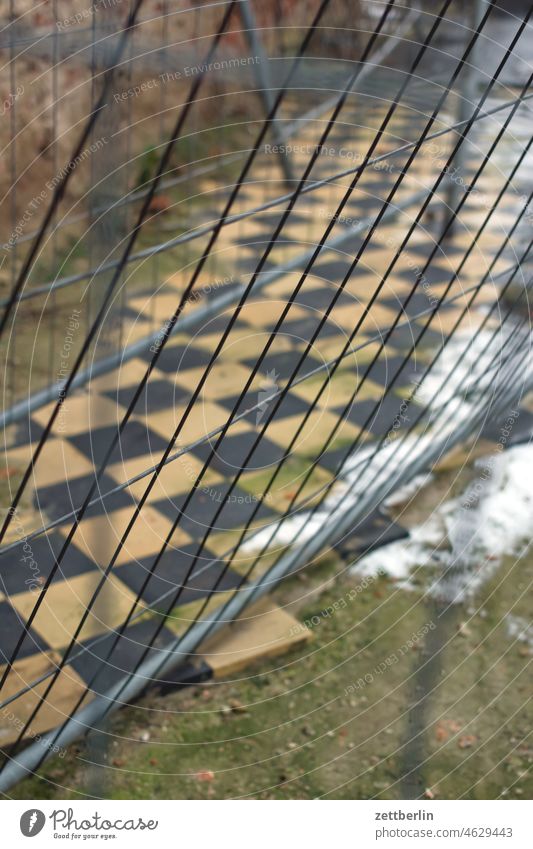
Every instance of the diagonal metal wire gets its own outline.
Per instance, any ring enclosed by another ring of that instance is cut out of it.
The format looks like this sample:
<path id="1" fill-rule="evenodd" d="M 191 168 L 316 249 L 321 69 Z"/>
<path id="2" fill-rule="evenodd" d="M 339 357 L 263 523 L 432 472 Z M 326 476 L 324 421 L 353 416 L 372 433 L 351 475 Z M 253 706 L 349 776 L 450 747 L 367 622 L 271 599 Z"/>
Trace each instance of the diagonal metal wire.
<path id="1" fill-rule="evenodd" d="M 343 207 L 347 201 L 357 182 L 357 174 L 350 187 L 344 196 L 340 206 L 329 225 L 314 254 L 307 266 L 297 286 L 278 320 L 274 329 L 254 368 L 233 408 L 233 412 L 228 420 L 195 481 L 190 493 L 176 518 L 146 580 L 153 574 L 164 552 L 180 522 L 181 517 L 185 512 L 193 493 L 198 486 L 210 462 L 222 440 L 235 413 L 244 398 L 256 372 L 259 367 L 284 319 L 316 258 L 319 254 L 327 235 L 338 219 Z M 437 20 L 426 39 L 413 64 L 415 69 L 421 59 L 427 46 L 430 42 L 442 16 L 445 12 L 448 4 L 445 4 L 441 13 L 441 17 Z M 369 160 L 376 145 L 388 122 L 394 108 L 394 103 L 384 121 L 365 158 L 365 163 Z M 178 603 L 183 589 L 187 584 L 197 559 L 197 555 L 190 566 L 180 588 L 172 600 L 172 607 Z M 273 413 L 268 419 L 243 463 L 244 468 L 272 418 Z M 294 378 L 316 336 L 314 332 L 312 338 L 291 377 Z M 451 80 L 450 85 L 458 74 L 478 34 L 476 34 Z M 357 260 L 369 241 L 372 234 L 380 219 L 379 215 L 363 244 L 362 249 L 358 253 Z M 222 506 L 217 512 L 211 523 L 210 527 L 200 546 L 200 551 L 204 544 L 221 511 Z M 399 102 L 410 78 L 409 74 L 395 99 L 395 103 Z M 381 216 L 400 182 L 400 178 L 396 182 L 395 186 L 381 210 Z M 276 410 L 291 384 L 291 379 L 276 402 L 275 409 Z M 230 488 L 231 492 L 239 479 L 242 469 L 233 478 Z M 340 293 L 340 288 L 330 307 L 332 308 Z M 221 575 L 221 579 L 227 570 L 226 566 Z M 426 131 L 429 132 L 430 123 L 426 126 Z M 480 29 L 489 13 L 489 11 L 481 24 Z M 327 317 L 327 314 L 320 325 L 322 326 Z M 412 153 L 412 159 L 417 153 Z M 403 174 L 408 166 L 405 166 Z"/>
<path id="2" fill-rule="evenodd" d="M 522 23 L 521 27 L 515 36 L 514 40 L 511 44 L 509 49 L 506 53 L 495 74 L 493 82 L 494 82 L 505 63 L 521 33 L 526 25 L 529 18 L 530 13 L 526 17 Z M 215 586 L 209 595 L 208 599 L 203 604 L 200 612 L 198 615 L 200 616 L 205 608 L 209 602 L 211 595 L 216 592 L 216 590 L 221 581 L 220 575 L 215 585 Z M 216 519 L 213 519 L 209 529 L 201 544 L 201 548 L 205 542 L 207 536 L 210 532 L 211 529 L 215 523 Z M 178 603 L 181 588 L 176 595 L 172 600 L 172 606 Z M 488 95 L 488 91 L 490 90 L 490 85 L 489 88 L 485 93 L 478 107 L 480 109 L 484 101 Z M 456 150 L 458 148 L 464 139 L 466 132 L 458 142 L 456 146 Z M 488 155 L 484 161 L 480 170 L 479 168 L 478 176 L 482 169 L 485 165 L 488 160 Z M 232 482 L 232 488 L 236 482 L 235 481 L 238 477 L 240 473 L 238 472 L 236 476 Z M 187 585 L 188 575 L 182 585 L 182 588 Z M 251 455 L 250 453 L 244 462 L 244 468 L 247 461 Z M 455 148 L 452 154 L 451 158 L 453 161 L 453 157 L 455 154 Z M 409 298 L 412 296 L 414 289 L 412 289 Z M 458 210 L 453 212 L 456 217 Z M 267 425 L 264 426 L 262 433 L 265 430 Z M 416 285 L 414 286 L 418 285 L 419 279 L 418 279 Z M 280 402 L 277 402 L 278 407 Z M 195 563 L 197 558 L 195 558 L 194 563 Z M 459 209 L 462 205 L 461 202 Z M 447 227 L 444 231 L 446 232 Z M 441 301 L 444 299 L 442 297 Z M 402 370 L 400 368 L 399 372 Z M 447 225 L 450 226 L 450 223 Z M 443 238 L 445 234 L 444 232 Z M 289 382 L 290 385 L 290 379 Z M 177 525 L 177 523 L 174 524 Z"/>
<path id="3" fill-rule="evenodd" d="M 69 646 L 62 659 L 56 674 L 51 680 L 45 691 L 43 698 L 46 698 L 47 695 L 64 665 L 68 660 L 69 656 L 86 619 L 98 594 L 114 564 L 119 552 L 122 547 L 126 535 L 132 527 L 138 516 L 142 507 L 145 502 L 151 488 L 155 483 L 156 477 L 163 465 L 166 458 L 164 455 L 149 486 L 143 497 L 136 508 L 133 516 L 128 525 L 128 527 L 118 548 L 103 575 L 101 580 L 82 617 Z M 319 154 L 320 148 L 317 146 L 312 162 L 307 167 L 304 176 L 299 183 L 292 200 L 287 209 L 285 215 L 282 220 L 278 225 L 276 229 L 276 234 L 271 241 L 272 245 L 295 204 L 298 196 L 298 188 L 304 185 L 306 179 L 314 163 Z M 389 1 L 377 27 L 368 43 L 363 55 L 363 60 L 370 51 L 391 9 L 394 4 L 394 0 Z M 336 118 L 343 106 L 347 96 L 357 77 L 361 66 L 355 71 L 351 81 L 339 101 L 338 107 L 334 112 L 332 119 L 328 123 L 328 127 L 332 127 Z M 186 418 L 201 388 L 195 393 L 190 401 L 178 428 L 178 432 L 167 450 L 167 457 L 179 433 L 179 430 Z M 304 46 L 306 46 L 312 35 L 316 26 L 316 22 L 314 21 L 310 30 L 304 41 Z M 211 359 L 211 363 L 213 363 L 219 351 L 224 343 L 224 338 L 221 345 L 220 341 Z M 28 722 L 32 722 L 39 709 L 41 702 L 36 706 Z M 70 539 L 67 537 L 66 545 L 63 547 L 62 551 L 57 559 L 56 564 L 57 565 L 65 551 Z M 249 291 L 253 287 L 253 283 L 260 269 L 257 269 L 249 285 Z M 325 0 L 320 8 L 319 12 L 323 11 L 327 4 L 327 0 Z M 15 744 L 15 749 L 23 736 L 22 732 Z M 191 284 L 191 289 L 197 277 L 193 277 Z M 151 367 L 153 368 L 154 359 L 157 357 L 157 353 L 151 363 Z M 235 313 L 232 317 L 234 322 L 237 317 Z M 146 375 L 146 378 L 151 370 L 150 365 Z M 327 137 L 326 132 L 323 135 L 323 141 Z M 229 334 L 230 326 L 225 333 Z M 73 527 L 74 531 L 77 526 L 77 522 Z M 447 6 L 452 0 L 447 0 Z M 262 140 L 262 137 L 257 146 L 257 149 Z M 0 680 L 0 690 L 3 682 Z M 29 619 L 26 627 L 29 627 Z M 101 466 L 102 470 L 106 466 Z M 279 94 L 277 100 L 280 100 Z M 276 102 L 273 108 L 277 106 Z M 268 123 L 265 130 L 268 129 Z M 265 259 L 262 260 L 264 265 Z M 240 300 L 244 303 L 244 299 Z M 73 534 L 72 528 L 71 533 Z M 16 652 L 14 656 L 16 657 Z"/>
<path id="4" fill-rule="evenodd" d="M 113 275 L 94 321 L 65 383 L 62 387 L 53 411 L 33 453 L 0 531 L 0 542 L 5 536 L 34 467 L 51 432 L 62 405 L 65 401 L 76 374 L 100 328 L 105 317 L 114 290 L 119 282 L 126 259 L 136 240 L 156 191 L 160 179 L 167 167 L 170 157 L 190 111 L 196 101 L 197 94 L 206 72 L 197 75 L 191 86 L 188 98 L 180 112 L 173 133 L 164 150 L 150 188 L 139 212 L 136 223 L 131 232 L 120 264 Z M 227 26 L 237 0 L 231 0 L 224 15 L 220 26 L 206 57 L 205 65 L 207 65 L 215 53 L 220 40 Z"/>
<path id="5" fill-rule="evenodd" d="M 415 419 L 389 451 L 387 430 L 367 450 L 359 451 L 366 429 L 413 360 L 431 325 L 443 310 L 460 301 L 461 308 L 450 333 L 434 353 L 419 381 L 423 383 L 441 362 L 442 355 L 487 285 L 503 280 L 500 298 L 511 292 L 515 279 L 523 275 L 532 259 L 533 239 L 503 272 L 492 274 L 513 241 L 525 228 L 533 191 L 518 213 L 480 281 L 455 295 L 452 292 L 479 240 L 487 231 L 521 167 L 527 164 L 533 138 L 523 148 L 475 232 L 469 233 L 467 246 L 436 301 L 413 317 L 424 318 L 380 397 L 337 464 L 328 484 L 310 495 L 303 495 L 323 451 L 328 450 L 373 369 L 400 327 L 412 327 L 411 302 L 446 244 L 455 221 L 467 209 L 474 190 L 522 106 L 532 97 L 533 73 L 516 99 L 485 109 L 488 98 L 530 20 L 533 9 L 530 5 L 466 121 L 450 122 L 436 133 L 431 130 L 461 72 L 468 66 L 470 57 L 495 3 L 486 4 L 486 10 L 460 57 L 456 57 L 447 84 L 439 83 L 437 102 L 416 139 L 380 154 L 377 148 L 399 104 L 406 103 L 408 87 L 417 79 L 415 72 L 454 0 L 445 0 L 439 11 L 432 15 L 432 24 L 408 70 L 402 70 L 397 92 L 387 105 L 385 117 L 376 131 L 360 164 L 320 180 L 311 179 L 314 167 L 330 132 L 340 123 L 341 111 L 360 76 L 374 56 L 377 39 L 383 34 L 396 0 L 382 4 L 382 13 L 354 71 L 332 105 L 332 113 L 293 192 L 237 213 L 231 211 L 265 137 L 289 88 L 300 60 L 307 49 L 330 0 L 321 1 L 221 213 L 213 223 L 135 253 L 135 245 L 157 187 L 162 187 L 172 152 L 192 107 L 197 103 L 203 72 L 195 80 L 161 156 L 155 174 L 142 198 L 142 205 L 119 260 L 101 263 L 91 274 L 113 271 L 104 299 L 66 382 L 63 386 L 0 531 L 3 540 L 66 397 L 74 387 L 88 349 L 96 338 L 126 264 L 207 235 L 206 243 L 156 350 L 137 385 L 122 419 L 100 462 L 83 503 L 65 516 L 42 525 L 28 539 L 38 536 L 69 519 L 74 520 L 0 679 L 0 690 L 9 676 L 24 641 L 64 557 L 68 555 L 70 546 L 88 507 L 146 477 L 147 484 L 56 668 L 40 676 L 38 682 L 47 682 L 26 719 L 0 773 L 0 786 L 4 786 L 25 762 L 37 769 L 52 750 L 55 743 L 71 738 L 86 715 L 101 719 L 139 689 L 143 670 L 148 669 L 151 681 L 164 674 L 170 663 L 169 650 L 177 663 L 181 652 L 193 650 L 201 638 L 232 617 L 274 581 L 277 582 L 322 547 L 335 543 L 351 530 L 363 511 L 374 506 L 404 477 L 423 465 L 425 440 L 429 434 L 434 442 L 434 452 L 447 444 L 450 435 L 450 410 L 453 411 L 463 387 L 475 392 L 480 400 L 471 421 L 465 423 L 458 412 L 455 440 L 479 426 L 519 392 L 527 376 L 525 368 L 531 354 L 527 318 L 516 319 L 516 306 L 529 297 L 529 284 L 524 285 L 502 316 L 500 299 L 495 300 L 437 390 L 420 406 Z M 218 449 L 234 424 L 251 411 L 241 411 L 248 391 L 321 252 L 328 250 L 328 235 L 341 223 L 342 212 L 369 166 L 406 154 L 385 200 L 379 202 L 347 271 L 302 351 L 299 352 L 290 375 L 282 389 L 272 391 L 266 421 L 262 423 L 245 458 L 231 478 L 226 497 L 232 493 L 290 390 L 314 374 L 326 374 L 262 493 L 226 555 L 192 622 L 172 646 L 161 653 L 160 661 L 148 659 L 165 622 L 196 575 L 218 563 L 202 555 L 224 507 L 220 504 L 198 544 L 180 585 L 163 594 L 151 607 L 159 606 L 154 632 L 132 668 L 104 697 L 96 699 L 93 713 L 82 707 L 120 641 L 127 638 L 127 628 L 140 617 L 143 592 L 154 575 Z M 102 494 L 99 482 L 224 227 L 236 221 L 253 217 L 258 211 L 286 204 L 247 284 L 238 292 L 238 301 L 186 405 L 185 410 L 157 465 Z M 63 724 L 47 737 L 41 753 L 19 753 L 27 731 L 35 720 L 59 677 L 74 660 L 109 635 L 109 632 L 83 648 L 77 642 L 96 602 L 165 465 L 216 437 L 159 550 L 126 617 L 114 632 L 111 643 Z M 177 451 L 176 443 L 243 308 L 255 293 L 255 286 L 273 249 L 284 249 L 284 228 L 301 198 L 350 175 L 350 184 L 298 277 L 298 282 L 285 304 L 224 425 Z M 393 244 L 393 256 L 339 353 L 331 361 L 301 375 L 301 368 L 376 234 L 378 233 L 406 176 L 427 141 L 460 129 L 460 134 L 431 188 L 425 191 L 398 246 Z M 331 379 L 348 356 L 370 344 L 380 341 L 341 412 L 266 540 L 232 591 L 231 598 L 217 609 L 212 621 L 205 618 L 234 560 L 254 537 L 253 522 Z M 381 335 L 359 342 L 357 337 L 431 203 L 439 204 L 437 193 L 462 145 L 478 122 L 502 111 L 509 110 L 458 203 L 448 215 L 392 322 Z M 22 291 L 51 225 L 55 239 L 57 211 L 73 169 L 68 168 L 64 185 L 59 186 L 8 298 L 1 305 L 0 335 L 19 303 L 42 294 L 55 296 L 55 292 L 76 280 L 73 274 L 32 290 Z M 435 413 L 435 403 L 497 313 L 499 318 L 487 344 L 492 360 L 473 383 L 465 373 L 454 386 L 454 397 L 446 397 Z M 305 522 L 298 525 L 301 543 L 296 534 L 288 545 L 285 542 L 266 572 L 255 578 L 258 564 L 266 553 L 271 553 L 283 524 L 300 514 Z M 143 0 L 135 0 L 103 88 L 109 85 Z M 223 4 L 222 20 L 204 60 L 206 66 L 215 53 L 238 0 Z M 325 510 L 332 526 L 314 539 L 306 540 L 305 532 L 319 511 Z M 346 504 L 327 500 L 338 478 L 349 471 Z M 74 153 L 82 148 L 97 119 L 104 91 L 94 106 Z M 0 702 L 0 708 L 13 702 L 36 684 L 33 682 Z M 0 548 L 0 557 L 13 550 L 19 542 Z M 361 481 L 370 481 L 361 493 Z M 199 569 L 198 561 L 208 559 Z"/>
<path id="6" fill-rule="evenodd" d="M 14 515 L 18 504 L 29 479 L 34 465 L 37 461 L 68 391 L 68 384 L 72 382 L 74 375 L 100 326 L 113 291 L 120 278 L 121 267 L 114 274 L 100 308 L 82 349 L 76 360 L 66 385 L 45 428 L 22 479 L 0 532 L 0 541 L 4 537 Z M 178 118 L 172 135 L 161 159 L 149 193 L 144 202 L 135 226 L 128 240 L 127 250 L 132 248 L 157 187 L 158 180 L 166 167 L 172 151 L 191 108 L 195 102 L 196 95 L 203 79 L 203 74 L 196 77 L 191 87 L 189 96 Z M 232 13 L 236 0 L 232 0 L 227 9 L 206 58 L 206 64 L 210 61 L 226 28 Z M 38 612 L 55 572 L 52 570 L 30 615 L 25 628 L 28 628 Z M 24 639 L 23 633 L 0 678 L 0 691 L 4 685 Z"/>
<path id="7" fill-rule="evenodd" d="M 136 0 L 121 33 L 121 37 L 113 58 L 112 66 L 105 75 L 101 94 L 83 130 L 66 167 L 53 193 L 51 201 L 32 246 L 25 260 L 0 321 L 0 338 L 5 328 L 20 292 L 24 285 L 41 246 L 49 226 L 53 221 L 57 209 L 65 193 L 69 181 L 76 168 L 87 141 L 99 118 L 117 66 L 126 48 L 129 36 L 134 27 L 144 0 Z"/>
<path id="8" fill-rule="evenodd" d="M 179 516 L 178 517 L 178 518 L 170 532 L 167 538 L 165 546 L 162 549 L 150 571 L 144 583 L 144 587 L 150 578 L 154 571 L 161 556 L 162 552 L 165 548 L 167 543 L 170 538 L 179 520 Z M 182 588 L 187 585 L 188 580 L 196 562 L 197 562 L 197 555 L 194 559 L 192 564 L 188 571 L 184 581 L 183 580 Z M 180 593 L 180 592 L 182 590 L 178 591 L 177 597 L 175 596 L 172 601 L 172 606 L 173 606 L 178 602 Z M 210 593 L 207 602 L 203 605 L 199 614 L 197 615 L 201 616 L 203 610 L 208 602 L 210 597 L 211 597 L 212 593 Z M 239 472 L 232 482 L 231 486 L 233 487 L 238 479 L 239 475 Z M 181 516 L 184 512 L 186 508 L 186 503 L 182 508 L 179 515 Z M 371 148 L 368 154 L 367 155 L 367 159 L 370 155 L 371 156 L 373 148 L 371 146 Z M 211 523 L 211 527 L 213 527 L 216 521 L 216 516 Z M 134 611 L 134 607 L 133 606 L 131 611 L 132 615 Z M 151 642 L 152 645 L 154 640 L 155 640 L 155 635 Z M 216 585 L 215 588 L 212 592 L 216 592 Z M 202 543 L 202 546 L 205 541 L 205 537 Z M 244 392 L 242 396 L 241 394 L 241 400 L 243 396 L 244 398 Z M 237 404 L 235 408 L 237 408 L 239 402 L 237 402 Z M 119 639 L 120 635 L 119 631 L 119 636 L 115 639 Z M 468 50 L 466 54 L 465 59 L 469 51 Z M 243 465 L 246 466 L 246 460 Z M 160 621 L 164 622 L 164 618 Z M 143 655 L 143 659 L 145 655 L 145 653 L 144 652 Z M 431 35 L 428 40 L 428 42 L 431 38 Z M 401 97 L 401 92 L 400 90 L 400 96 L 398 97 Z M 208 461 L 206 462 L 208 463 L 211 457 L 210 457 Z M 115 641 L 113 641 L 113 646 L 115 643 Z M 110 654 L 112 650 L 113 649 L 108 653 Z M 199 478 L 201 476 L 201 472 L 200 474 Z M 218 584 L 220 582 L 217 582 L 217 586 Z M 216 451 L 216 447 L 215 445 L 215 449 Z M 156 633 L 157 635 L 157 631 L 156 629 Z M 338 217 L 338 213 L 337 216 L 335 217 Z M 137 597 L 140 597 L 140 593 L 139 596 Z M 141 661 L 142 663 L 142 658 Z"/>

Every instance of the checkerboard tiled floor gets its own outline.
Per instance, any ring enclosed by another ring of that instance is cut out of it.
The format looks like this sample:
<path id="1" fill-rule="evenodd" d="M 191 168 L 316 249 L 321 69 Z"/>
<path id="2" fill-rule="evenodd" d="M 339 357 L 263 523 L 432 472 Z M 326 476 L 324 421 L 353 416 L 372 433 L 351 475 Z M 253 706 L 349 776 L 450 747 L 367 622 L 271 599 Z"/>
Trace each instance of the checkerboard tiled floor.
<path id="1" fill-rule="evenodd" d="M 184 630 L 215 585 L 217 589 L 208 611 L 230 596 L 245 570 L 246 560 L 238 556 L 226 572 L 224 554 L 234 544 L 325 378 L 323 372 L 291 389 L 250 458 L 248 454 L 272 407 L 272 401 L 245 414 L 225 435 L 197 492 L 185 508 L 186 498 L 215 440 L 197 445 L 164 468 L 80 634 L 75 662 L 63 671 L 34 732 L 59 723 L 100 664 L 111 639 L 140 593 L 137 612 L 144 615 L 131 626 L 96 683 L 98 691 L 132 667 L 158 624 L 152 610 L 180 589 L 180 602 L 160 634 L 154 652 Z M 338 356 L 356 323 L 361 322 L 355 345 L 376 339 L 345 359 L 323 393 L 266 500 L 253 519 L 252 530 L 281 516 L 311 462 L 315 469 L 297 504 L 332 481 L 340 456 L 360 433 L 363 441 L 374 441 L 391 427 L 416 368 L 411 360 L 387 397 L 383 393 L 426 320 L 417 315 L 431 306 L 426 291 L 417 292 L 369 376 L 326 452 L 323 446 L 413 283 L 413 267 L 421 266 L 431 247 L 431 221 L 416 231 L 368 314 L 365 309 L 412 219 L 406 214 L 377 231 L 300 368 L 301 376 Z M 96 379 L 68 399 L 59 430 L 48 440 L 31 479 L 32 505 L 26 521 L 38 523 L 59 518 L 80 505 L 153 353 L 148 349 L 116 371 Z M 150 478 L 146 478 L 93 505 L 82 520 L 26 638 L 9 681 L 8 695 L 54 666 L 66 648 Z M 231 307 L 190 335 L 172 335 L 99 482 L 99 494 L 105 493 L 156 464 L 181 419 L 233 311 Z M 298 271 L 284 274 L 246 303 L 180 432 L 178 447 L 189 446 L 226 422 L 299 278 Z M 364 236 L 355 234 L 341 249 L 321 252 L 238 409 L 242 413 L 285 385 L 341 283 Z M 8 658 L 71 527 L 67 522 L 31 542 L 31 568 L 23 543 L 0 561 L 0 653 Z M 346 178 L 302 199 L 263 270 L 271 269 L 313 248 L 347 185 Z M 232 277 L 232 285 L 244 282 L 265 248 L 280 213 L 274 209 L 221 231 L 212 272 Z M 191 272 L 184 269 L 169 277 L 156 298 L 142 294 L 130 299 L 124 337 L 130 343 L 170 318 Z M 433 298 L 441 295 L 485 212 L 470 205 L 445 253 L 438 252 L 425 276 Z M 516 210 L 516 200 L 510 195 L 452 287 L 451 297 L 479 281 Z M 342 214 L 351 223 L 378 210 L 397 175 L 370 168 Z M 25 468 L 52 407 L 38 409 L 20 429 L 8 457 L 9 469 Z M 263 161 L 242 193 L 241 208 L 253 207 L 281 189 L 269 162 Z M 466 300 L 466 295 L 439 315 L 415 355 L 422 364 L 451 329 Z M 431 160 L 419 157 L 397 196 L 396 202 L 430 182 Z M 145 578 L 178 513 L 180 524 L 152 579 Z M 339 159 L 323 158 L 318 161 L 315 177 L 325 177 L 339 166 Z M 29 715 L 31 698 L 38 698 L 40 689 L 18 701 L 18 718 Z M 219 512 L 193 573 L 189 574 L 199 543 Z M 489 195 L 501 184 L 491 171 L 480 183 Z M 489 285 L 477 302 L 492 302 L 495 288 Z M 238 485 L 228 499 L 229 484 L 242 469 Z M 307 156 L 294 157 L 294 168 L 302 170 Z M 377 413 L 360 432 L 377 402 L 382 401 Z M 224 288 L 213 288 L 205 298 L 216 297 Z M 12 729 L 4 729 L 1 739 L 10 740 Z M 397 143 L 392 136 L 386 140 L 385 149 Z"/>

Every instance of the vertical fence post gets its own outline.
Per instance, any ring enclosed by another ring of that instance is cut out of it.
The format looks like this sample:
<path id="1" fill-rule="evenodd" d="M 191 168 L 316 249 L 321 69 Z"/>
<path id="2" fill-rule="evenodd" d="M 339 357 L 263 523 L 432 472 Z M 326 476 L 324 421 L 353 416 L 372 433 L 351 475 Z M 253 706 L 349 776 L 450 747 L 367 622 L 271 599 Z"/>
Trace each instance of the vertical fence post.
<path id="1" fill-rule="evenodd" d="M 479 72 L 480 62 L 480 43 L 478 39 L 471 52 L 469 60 L 459 78 L 460 90 L 456 122 L 467 122 L 471 117 L 475 107 L 476 97 L 476 90 L 480 76 Z M 464 177 L 468 159 L 469 144 L 465 136 L 463 141 L 453 161 L 450 165 L 450 171 L 452 175 L 448 180 L 445 198 L 445 225 L 447 229 L 446 238 L 452 237 L 456 229 L 457 221 L 449 211 L 454 210 L 460 202 L 460 195 L 463 190 L 461 183 L 453 177 L 454 173 L 459 173 Z M 468 42 L 471 33 L 477 29 L 486 11 L 488 0 L 474 0 L 468 7 L 470 23 L 466 31 L 466 42 Z M 463 132 L 459 130 L 458 135 L 462 136 Z"/>
<path id="2" fill-rule="evenodd" d="M 268 67 L 268 57 L 258 34 L 255 16 L 249 0 L 241 0 L 239 7 L 247 42 L 254 58 L 258 58 L 258 62 L 253 63 L 254 74 L 259 86 L 259 93 L 267 116 L 270 112 L 274 103 L 273 88 Z M 280 150 L 278 154 L 280 164 L 286 183 L 290 186 L 294 178 L 289 158 Z M 275 118 L 271 123 L 271 130 L 274 143 L 279 147 L 285 143 L 285 139 L 278 122 Z"/>
<path id="3" fill-rule="evenodd" d="M 119 131 L 125 125 L 126 105 L 116 97 L 124 87 L 126 78 L 125 62 L 121 67 L 116 69 L 104 103 L 105 121 L 93 129 L 90 140 L 90 155 L 91 169 L 88 199 L 89 213 L 89 228 L 87 242 L 91 269 L 120 257 L 122 241 L 126 235 L 127 220 L 125 207 L 116 204 L 127 194 L 127 180 L 128 168 L 124 166 L 127 154 L 127 133 Z M 120 6 L 106 5 L 93 9 L 97 20 L 89 32 L 91 37 L 97 41 L 93 47 L 96 73 L 102 77 L 111 66 L 115 43 L 115 38 L 108 35 L 120 30 L 121 20 Z M 120 309 L 111 305 L 97 338 L 98 356 L 109 356 L 117 350 L 121 317 Z M 101 306 L 112 272 L 93 276 L 90 282 L 89 311 L 88 319 L 91 323 Z M 93 101 L 97 94 L 93 90 Z"/>
<path id="4" fill-rule="evenodd" d="M 126 207 L 116 205 L 127 193 L 127 133 L 119 132 L 125 123 L 126 108 L 120 99 L 114 97 L 124 88 L 127 72 L 123 68 L 117 70 L 108 89 L 105 105 L 105 132 L 95 127 L 91 136 L 91 168 L 88 200 L 90 226 L 87 240 L 91 268 L 120 257 L 121 246 L 127 233 Z M 111 69 L 115 38 L 102 39 L 102 35 L 119 31 L 122 17 L 121 7 L 110 4 L 93 8 L 93 26 L 89 30 L 96 70 L 100 75 Z M 85 782 L 89 795 L 99 797 L 107 793 L 110 773 L 106 768 L 110 739 L 105 718 L 91 729 L 87 737 L 88 764 L 86 771 Z M 120 304 L 122 299 L 118 296 L 116 306 L 111 305 L 95 341 L 94 355 L 87 365 L 91 373 L 95 360 L 104 359 L 119 351 L 122 317 Z M 88 322 L 92 322 L 100 309 L 113 271 L 92 278 L 90 282 L 91 292 L 88 301 Z M 112 621 L 112 612 L 108 602 L 100 597 L 98 615 L 105 621 Z M 100 419 L 101 399 L 98 393 L 91 408 L 91 416 L 96 424 Z M 110 524 L 104 531 L 112 544 L 112 532 Z M 130 62 L 131 54 L 132 34 L 130 38 Z"/>

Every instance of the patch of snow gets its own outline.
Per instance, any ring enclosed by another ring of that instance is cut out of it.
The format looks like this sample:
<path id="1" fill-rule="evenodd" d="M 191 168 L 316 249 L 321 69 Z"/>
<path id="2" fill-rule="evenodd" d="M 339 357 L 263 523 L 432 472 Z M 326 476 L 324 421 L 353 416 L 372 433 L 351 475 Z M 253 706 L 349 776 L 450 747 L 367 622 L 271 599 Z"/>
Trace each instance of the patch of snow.
<path id="1" fill-rule="evenodd" d="M 429 474 L 410 477 L 409 471 L 417 460 L 435 448 L 436 440 L 444 455 L 458 428 L 473 416 L 494 393 L 498 395 L 509 380 L 508 356 L 518 344 L 517 366 L 524 375 L 524 382 L 532 377 L 522 358 L 523 352 L 531 340 L 531 329 L 520 330 L 510 321 L 494 335 L 492 330 L 478 332 L 475 328 L 455 334 L 427 376 L 418 384 L 414 397 L 414 404 L 429 405 L 429 423 L 422 434 L 405 434 L 384 442 L 377 452 L 375 444 L 363 445 L 345 461 L 335 485 L 316 512 L 297 513 L 283 521 L 266 526 L 247 540 L 242 547 L 243 552 L 251 553 L 261 549 L 306 543 L 341 514 L 351 509 L 366 495 L 376 494 L 376 501 L 391 505 L 402 502 L 428 480 Z M 455 501 L 448 502 L 420 528 L 415 529 L 409 543 L 397 543 L 377 550 L 358 563 L 357 569 L 366 573 L 383 569 L 398 580 L 407 581 L 412 567 L 424 564 L 429 557 L 433 564 L 441 562 L 445 554 L 433 551 L 434 546 L 447 540 L 451 543 L 457 570 L 457 552 L 480 550 L 498 556 L 513 542 L 533 516 L 524 485 L 533 470 L 533 454 L 528 455 L 532 471 L 520 478 L 521 459 L 514 464 L 515 453 L 506 453 L 505 458 L 495 458 L 490 481 L 484 487 L 487 496 L 462 511 Z M 521 502 L 519 507 L 511 495 L 515 485 Z M 480 535 L 470 530 L 475 525 L 483 525 L 484 531 Z M 498 483 L 502 475 L 520 483 Z M 514 335 L 508 351 L 505 345 L 510 334 Z M 397 487 L 398 480 L 407 481 L 401 488 Z"/>
<path id="2" fill-rule="evenodd" d="M 415 494 L 433 479 L 433 474 L 429 473 L 417 475 L 409 482 L 403 486 L 397 488 L 384 500 L 383 505 L 384 509 L 404 504 Z"/>
<path id="3" fill-rule="evenodd" d="M 393 474 L 404 466 L 408 456 L 411 461 L 427 449 L 431 442 L 430 437 L 423 436 L 392 441 L 384 445 L 377 453 L 375 445 L 364 446 L 346 460 L 337 482 L 325 499 L 321 508 L 311 518 L 308 512 L 296 514 L 277 526 L 268 525 L 244 543 L 241 549 L 246 553 L 256 551 L 268 543 L 272 546 L 288 545 L 295 541 L 301 544 L 311 539 L 323 528 L 324 524 L 331 521 L 340 505 L 343 510 L 348 510 L 358 502 L 362 494 L 370 487 L 378 489 L 389 482 Z"/>
<path id="4" fill-rule="evenodd" d="M 533 496 L 531 485 L 533 478 L 533 445 L 527 444 L 500 451 L 476 462 L 480 474 L 461 497 L 450 499 L 440 505 L 424 523 L 414 528 L 409 539 L 396 542 L 378 549 L 365 556 L 354 565 L 353 570 L 358 574 L 368 575 L 384 573 L 399 581 L 405 586 L 411 586 L 409 579 L 414 568 L 438 567 L 439 574 L 430 590 L 451 601 L 461 601 L 472 593 L 495 572 L 502 556 L 517 553 L 530 537 L 533 524 Z"/>
<path id="5" fill-rule="evenodd" d="M 524 618 L 508 614 L 506 617 L 506 627 L 509 637 L 526 643 L 531 647 L 533 647 L 533 623 L 529 622 Z"/>
<path id="6" fill-rule="evenodd" d="M 474 330 L 458 332 L 443 350 L 434 367 L 419 385 L 415 397 L 420 404 L 431 403 L 433 415 L 437 415 L 446 404 L 446 415 L 452 417 L 459 413 L 474 413 L 484 399 L 498 393 L 507 377 L 507 373 L 501 370 L 516 342 L 530 343 L 530 330 L 525 328 L 517 332 L 511 323 L 506 323 L 494 337 L 493 330 L 485 329 L 474 336 Z M 514 329 L 515 333 L 514 342 L 506 343 Z"/>

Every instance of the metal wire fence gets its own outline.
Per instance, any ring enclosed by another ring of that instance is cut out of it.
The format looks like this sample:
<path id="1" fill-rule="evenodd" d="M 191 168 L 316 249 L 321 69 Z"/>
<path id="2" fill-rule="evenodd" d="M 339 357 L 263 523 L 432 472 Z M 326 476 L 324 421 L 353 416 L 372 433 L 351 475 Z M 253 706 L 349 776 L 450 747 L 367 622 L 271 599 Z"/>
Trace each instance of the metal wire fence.
<path id="1" fill-rule="evenodd" d="M 136 2 L 69 6 L 54 0 L 44 21 L 12 1 L 0 40 L 9 92 L 4 105 L 3 249 L 0 336 L 4 358 L 5 492 L 0 554 L 2 589 L 0 732 L 4 755 L 0 787 L 7 788 L 152 684 L 162 684 L 254 601 L 370 523 L 387 496 L 433 466 L 442 455 L 512 407 L 530 384 L 529 266 L 531 257 L 530 105 L 532 76 L 527 60 L 532 7 L 516 18 L 494 4 L 366 2 L 349 9 L 334 0 L 265 5 L 261 11 L 247 0 L 198 4 Z"/>

